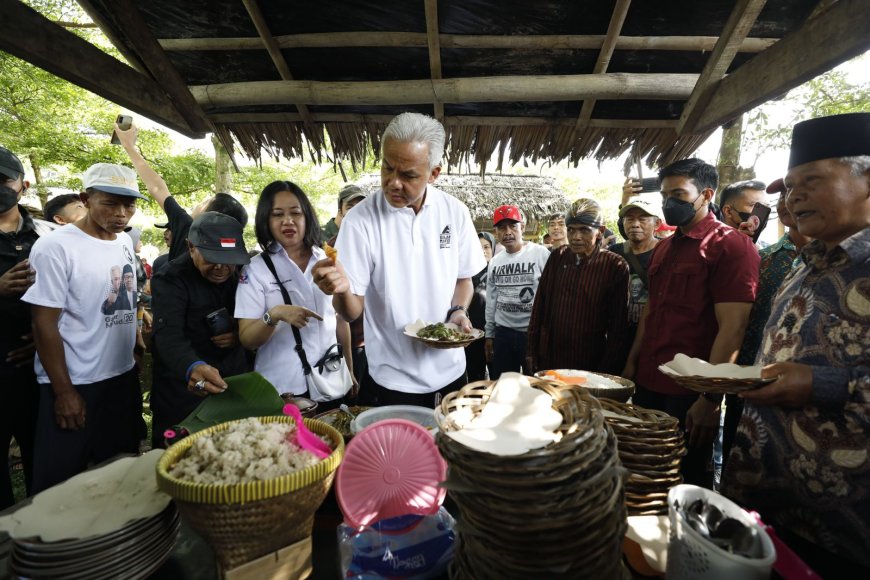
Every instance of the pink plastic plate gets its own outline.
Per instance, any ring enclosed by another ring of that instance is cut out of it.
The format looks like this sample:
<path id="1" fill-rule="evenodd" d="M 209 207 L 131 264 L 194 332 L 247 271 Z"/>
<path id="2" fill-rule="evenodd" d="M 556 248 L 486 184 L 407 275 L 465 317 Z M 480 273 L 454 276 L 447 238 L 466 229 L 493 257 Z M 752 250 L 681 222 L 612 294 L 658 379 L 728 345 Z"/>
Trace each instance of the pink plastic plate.
<path id="1" fill-rule="evenodd" d="M 348 445 L 336 476 L 336 491 L 338 503 L 348 525 L 359 528 L 372 524 L 380 520 L 408 514 L 427 515 L 436 513 L 444 499 L 447 490 L 437 485 L 446 479 L 447 466 L 440 454 L 429 431 L 417 424 L 404 419 L 388 419 L 373 424 L 359 432 Z"/>

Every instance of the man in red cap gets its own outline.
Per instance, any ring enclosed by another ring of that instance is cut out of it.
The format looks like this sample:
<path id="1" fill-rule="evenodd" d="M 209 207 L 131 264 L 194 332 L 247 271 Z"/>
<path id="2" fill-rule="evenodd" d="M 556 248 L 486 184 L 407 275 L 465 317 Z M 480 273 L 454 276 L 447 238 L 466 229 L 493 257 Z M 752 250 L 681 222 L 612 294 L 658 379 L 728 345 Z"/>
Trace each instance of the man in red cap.
<path id="1" fill-rule="evenodd" d="M 525 225 L 520 209 L 513 205 L 502 205 L 494 211 L 493 221 L 497 240 L 506 249 L 492 258 L 488 267 L 486 314 L 486 334 L 485 349 L 487 361 L 491 363 L 492 379 L 497 379 L 503 372 L 520 371 L 526 354 L 528 325 L 539 282 L 550 253 L 545 247 L 523 239 Z"/>
<path id="2" fill-rule="evenodd" d="M 758 363 L 765 365 L 760 374 L 775 381 L 760 388 L 740 394 L 746 404 L 722 484 L 723 492 L 748 508 L 755 509 L 802 558 L 823 577 L 853 578 L 870 577 L 870 368 L 870 184 L 870 113 L 855 113 L 808 120 L 794 126 L 788 172 L 784 181 L 787 192 L 786 205 L 801 235 L 813 238 L 802 250 L 800 265 L 786 277 L 773 301 L 772 312 L 763 333 Z"/>

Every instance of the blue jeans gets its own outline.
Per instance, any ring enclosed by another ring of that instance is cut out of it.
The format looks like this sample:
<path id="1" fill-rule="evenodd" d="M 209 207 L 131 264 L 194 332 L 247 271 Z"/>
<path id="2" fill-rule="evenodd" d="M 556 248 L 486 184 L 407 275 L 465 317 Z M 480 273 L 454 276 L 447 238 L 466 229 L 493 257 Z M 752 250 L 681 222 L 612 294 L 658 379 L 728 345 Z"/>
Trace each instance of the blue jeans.
<path id="1" fill-rule="evenodd" d="M 527 343 L 527 331 L 514 330 L 506 327 L 496 326 L 493 342 L 493 358 L 491 364 L 492 375 L 490 379 L 497 380 L 503 372 L 520 372 L 525 363 Z"/>

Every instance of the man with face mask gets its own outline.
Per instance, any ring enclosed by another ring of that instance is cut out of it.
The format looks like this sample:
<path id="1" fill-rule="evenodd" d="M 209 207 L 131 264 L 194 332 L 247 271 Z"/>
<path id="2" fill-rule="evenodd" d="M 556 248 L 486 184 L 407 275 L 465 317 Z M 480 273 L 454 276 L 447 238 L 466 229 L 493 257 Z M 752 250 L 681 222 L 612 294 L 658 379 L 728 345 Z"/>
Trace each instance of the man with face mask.
<path id="1" fill-rule="evenodd" d="M 722 216 L 722 221 L 752 238 L 764 230 L 767 224 L 766 218 L 763 223 L 751 213 L 757 204 L 767 205 L 765 186 L 763 182 L 756 180 L 745 180 L 730 184 L 722 190 L 719 197 Z M 759 242 L 759 248 L 766 246 Z"/>
<path id="2" fill-rule="evenodd" d="M 30 307 L 20 301 L 22 295 L 33 282 L 34 274 L 30 269 L 28 260 L 31 248 L 39 237 L 51 231 L 52 227 L 48 222 L 32 218 L 18 202 L 30 183 L 24 179 L 24 168 L 18 157 L 4 147 L 0 147 L 0 315 L 4 323 L 0 327 L 0 438 L 4 457 L 8 456 L 8 446 L 13 435 L 19 445 L 24 470 L 26 487 L 29 493 L 32 479 L 34 428 L 36 421 L 38 389 L 33 368 L 34 346 L 31 331 Z M 4 466 L 0 473 L 0 509 L 13 505 L 14 499 L 8 468 Z"/>
<path id="3" fill-rule="evenodd" d="M 667 166 L 660 172 L 663 215 L 668 224 L 678 226 L 676 233 L 656 246 L 648 264 L 649 301 L 643 310 L 637 332 L 622 376 L 635 379 L 637 390 L 632 402 L 640 406 L 664 411 L 678 418 L 688 435 L 689 451 L 681 466 L 685 482 L 711 487 L 713 471 L 708 471 L 712 457 L 712 442 L 719 429 L 721 396 L 701 396 L 682 388 L 658 370 L 658 366 L 671 360 L 678 352 L 714 363 L 734 362 L 740 348 L 757 287 L 759 258 L 750 238 L 717 220 L 709 209 L 718 181 L 717 169 L 699 159 L 686 159 Z"/>

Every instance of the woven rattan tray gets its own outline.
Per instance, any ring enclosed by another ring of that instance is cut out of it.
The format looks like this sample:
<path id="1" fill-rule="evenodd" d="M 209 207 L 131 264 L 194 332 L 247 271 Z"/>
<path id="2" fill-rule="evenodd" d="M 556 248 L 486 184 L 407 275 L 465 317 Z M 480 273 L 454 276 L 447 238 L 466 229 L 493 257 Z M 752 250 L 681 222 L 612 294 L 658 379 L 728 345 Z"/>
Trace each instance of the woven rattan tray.
<path id="1" fill-rule="evenodd" d="M 689 376 L 663 373 L 676 382 L 680 386 L 689 390 L 701 393 L 716 394 L 734 394 L 755 389 L 772 382 L 776 380 L 775 378 L 759 379 L 754 378 L 748 379 L 726 378 L 706 377 L 694 375 Z"/>

